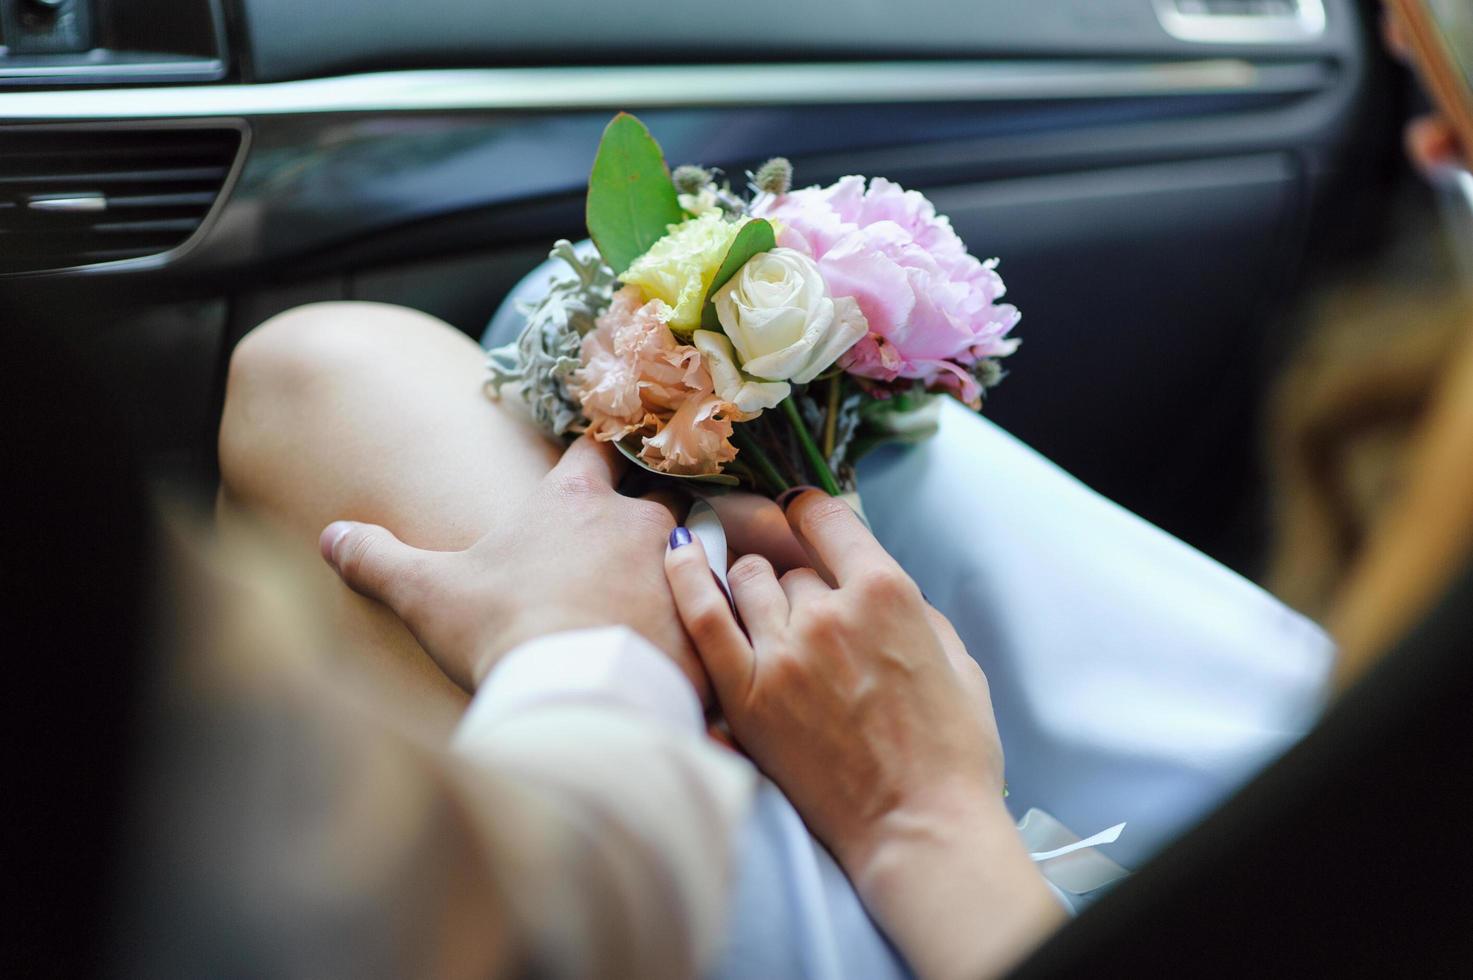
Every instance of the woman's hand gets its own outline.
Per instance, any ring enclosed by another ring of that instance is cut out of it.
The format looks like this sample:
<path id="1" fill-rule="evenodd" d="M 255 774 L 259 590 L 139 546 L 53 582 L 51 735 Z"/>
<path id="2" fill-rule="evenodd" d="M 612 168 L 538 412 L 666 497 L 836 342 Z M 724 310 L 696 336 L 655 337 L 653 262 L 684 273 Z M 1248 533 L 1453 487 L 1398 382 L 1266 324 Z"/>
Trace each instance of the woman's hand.
<path id="1" fill-rule="evenodd" d="M 973 976 L 1006 968 L 1057 920 L 1060 912 L 1026 853 L 1003 804 L 1003 758 L 985 679 L 945 619 L 925 602 L 916 586 L 843 503 L 815 491 L 796 497 L 786 512 L 798 539 L 833 582 L 807 567 L 777 576 L 768 560 L 752 554 L 733 564 L 728 577 L 745 634 L 710 575 L 699 541 L 671 550 L 665 564 L 678 610 L 707 669 L 732 733 L 754 761 L 778 783 L 818 837 L 833 851 L 868 905 L 923 976 Z"/>
<path id="2" fill-rule="evenodd" d="M 1404 140 L 1407 154 L 1414 165 L 1425 175 L 1429 176 L 1441 168 L 1456 164 L 1466 158 L 1455 131 L 1446 118 L 1436 113 L 1412 120 L 1405 129 Z M 1389 51 L 1404 63 L 1413 64 L 1411 50 L 1398 17 L 1388 10 L 1382 18 L 1382 35 Z"/>
<path id="3" fill-rule="evenodd" d="M 523 506 L 497 523 L 499 528 L 463 552 L 429 552 L 406 545 L 384 527 L 337 521 L 321 532 L 321 553 L 352 590 L 389 605 L 451 679 L 472 691 L 497 660 L 518 644 L 544 634 L 587 627 L 627 624 L 673 657 L 706 701 L 707 680 L 680 626 L 662 570 L 662 557 L 675 522 L 670 510 L 656 501 L 621 496 L 614 489 L 625 463 L 612 447 L 585 437 L 574 443 Z"/>
<path id="4" fill-rule="evenodd" d="M 1001 800 L 1003 759 L 985 679 L 944 619 L 926 604 L 917 588 L 844 503 L 810 491 L 794 501 L 788 512 L 796 529 L 838 581 L 834 589 L 810 568 L 796 568 L 777 578 L 771 563 L 759 554 L 742 557 L 730 568 L 728 579 L 746 636 L 713 581 L 699 544 L 670 551 L 666 566 L 677 608 L 709 672 L 729 727 L 743 747 L 783 788 L 814 829 L 842 860 L 862 857 L 900 814 L 927 808 L 963 808 Z"/>
<path id="5" fill-rule="evenodd" d="M 1408 124 L 1405 131 L 1405 141 L 1407 152 L 1411 160 L 1422 173 L 1430 176 L 1439 169 L 1458 164 L 1463 158 L 1460 142 L 1450 123 L 1440 115 L 1430 115 L 1415 119 Z"/>

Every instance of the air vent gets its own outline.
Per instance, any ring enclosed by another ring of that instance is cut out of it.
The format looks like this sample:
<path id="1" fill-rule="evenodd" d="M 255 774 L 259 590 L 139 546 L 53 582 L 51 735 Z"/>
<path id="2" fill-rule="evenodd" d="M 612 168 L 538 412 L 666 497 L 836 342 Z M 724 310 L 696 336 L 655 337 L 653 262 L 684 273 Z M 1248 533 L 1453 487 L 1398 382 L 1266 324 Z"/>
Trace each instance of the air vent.
<path id="1" fill-rule="evenodd" d="M 1182 40 L 1200 43 L 1245 44 L 1301 43 L 1316 39 L 1325 32 L 1326 16 L 1322 0 L 1155 0 L 1156 12 L 1163 27 L 1169 34 Z"/>
<path id="2" fill-rule="evenodd" d="M 241 147 L 241 133 L 233 129 L 55 129 L 0 130 L 0 273 L 41 271 L 156 256 L 178 248 L 198 231 L 222 191 Z"/>

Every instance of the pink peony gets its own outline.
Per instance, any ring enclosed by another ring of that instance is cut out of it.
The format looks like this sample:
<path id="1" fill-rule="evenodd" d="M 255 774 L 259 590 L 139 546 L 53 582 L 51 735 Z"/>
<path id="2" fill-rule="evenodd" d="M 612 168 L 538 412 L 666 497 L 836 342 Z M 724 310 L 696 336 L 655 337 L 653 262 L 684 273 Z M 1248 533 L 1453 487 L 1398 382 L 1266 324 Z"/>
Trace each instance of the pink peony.
<path id="1" fill-rule="evenodd" d="M 587 430 L 601 441 L 617 441 L 634 434 L 643 436 L 642 460 L 659 471 L 688 475 L 714 475 L 737 454 L 729 442 L 733 423 L 747 417 L 714 395 L 713 380 L 696 347 L 678 343 L 668 326 L 671 308 L 661 300 L 646 302 L 639 287 L 627 286 L 617 291 L 608 310 L 598 317 L 595 329 L 583 338 L 580 368 L 570 377 L 570 390 L 580 403 L 588 420 Z"/>
<path id="2" fill-rule="evenodd" d="M 778 244 L 804 252 L 816 260 L 833 296 L 853 296 L 868 322 L 869 332 L 839 362 L 851 374 L 886 382 L 900 378 L 921 380 L 927 387 L 949 391 L 968 404 L 980 405 L 981 389 L 970 368 L 982 359 L 1007 356 L 1019 342 L 1006 336 L 1021 318 L 1016 307 L 996 302 L 1006 290 L 993 261 L 981 262 L 969 254 L 946 217 L 937 215 L 927 198 L 882 178 L 874 178 L 866 191 L 864 177 L 848 176 L 829 187 L 804 189 L 760 201 L 753 213 L 779 222 Z"/>

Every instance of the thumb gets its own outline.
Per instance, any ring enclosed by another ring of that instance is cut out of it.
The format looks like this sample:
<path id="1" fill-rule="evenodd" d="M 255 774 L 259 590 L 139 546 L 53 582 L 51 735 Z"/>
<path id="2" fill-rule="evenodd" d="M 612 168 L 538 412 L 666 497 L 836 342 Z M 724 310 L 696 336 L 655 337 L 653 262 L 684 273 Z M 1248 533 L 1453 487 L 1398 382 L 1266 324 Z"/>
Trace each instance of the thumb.
<path id="1" fill-rule="evenodd" d="M 549 475 L 553 479 L 581 479 L 591 486 L 615 488 L 629 464 L 611 443 L 600 441 L 585 433 L 570 445 Z"/>
<path id="2" fill-rule="evenodd" d="M 404 618 L 405 606 L 411 592 L 425 576 L 429 559 L 436 554 L 406 545 L 385 527 L 349 521 L 336 521 L 323 530 L 318 540 L 322 556 L 349 588 L 360 594 L 383 603 Z"/>

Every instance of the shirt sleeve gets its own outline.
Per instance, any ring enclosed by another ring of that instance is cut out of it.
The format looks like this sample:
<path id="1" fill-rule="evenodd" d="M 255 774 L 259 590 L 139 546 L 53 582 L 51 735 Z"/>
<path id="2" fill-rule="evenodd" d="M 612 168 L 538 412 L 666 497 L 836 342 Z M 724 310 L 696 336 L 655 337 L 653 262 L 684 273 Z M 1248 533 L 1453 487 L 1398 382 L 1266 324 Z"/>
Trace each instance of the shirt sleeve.
<path id="1" fill-rule="evenodd" d="M 732 848 L 756 787 L 756 772 L 745 760 L 707 739 L 700 704 L 687 680 L 667 656 L 627 628 L 609 628 L 563 632 L 533 640 L 508 653 L 483 683 L 453 738 L 456 754 L 538 796 L 549 817 L 525 837 L 526 872 L 510 883 L 510 900 L 533 935 L 525 937 L 544 968 L 561 975 L 697 975 L 717 951 L 732 871 Z"/>
<path id="2" fill-rule="evenodd" d="M 271 549 L 195 547 L 181 529 L 169 593 L 181 615 L 163 636 L 143 695 L 130 810 L 116 880 L 117 976 L 128 977 L 252 975 L 396 980 L 403 977 L 521 976 L 674 980 L 700 973 L 719 935 L 735 826 L 743 821 L 755 775 L 749 764 L 704 737 L 699 705 L 685 678 L 654 648 L 625 630 L 605 630 L 548 637 L 513 652 L 482 688 L 451 747 L 419 727 L 403 701 L 382 698 L 344 662 L 323 655 L 312 585 Z"/>

